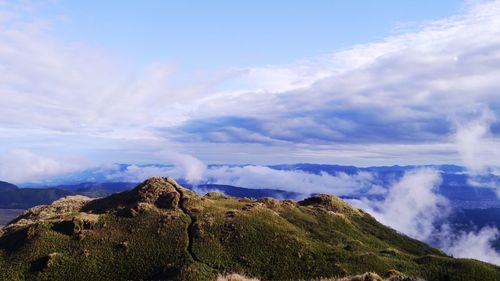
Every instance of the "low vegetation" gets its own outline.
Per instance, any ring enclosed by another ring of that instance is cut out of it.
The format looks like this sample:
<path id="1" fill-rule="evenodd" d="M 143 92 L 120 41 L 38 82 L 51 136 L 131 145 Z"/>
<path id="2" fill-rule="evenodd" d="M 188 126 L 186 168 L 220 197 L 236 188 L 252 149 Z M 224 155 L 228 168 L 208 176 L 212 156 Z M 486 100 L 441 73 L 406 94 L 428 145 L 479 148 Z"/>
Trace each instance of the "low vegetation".
<path id="1" fill-rule="evenodd" d="M 200 196 L 180 186 L 170 178 L 151 178 L 134 189 L 99 199 L 72 197 L 61 199 L 49 206 L 34 208 L 4 228 L 0 237 L 0 280 L 390 280 L 474 280 L 500 280 L 500 267 L 469 259 L 453 259 L 442 252 L 425 244 L 407 237 L 381 224 L 362 210 L 356 209 L 334 196 L 318 195 L 299 202 L 287 200 L 235 198 L 216 193 Z"/>

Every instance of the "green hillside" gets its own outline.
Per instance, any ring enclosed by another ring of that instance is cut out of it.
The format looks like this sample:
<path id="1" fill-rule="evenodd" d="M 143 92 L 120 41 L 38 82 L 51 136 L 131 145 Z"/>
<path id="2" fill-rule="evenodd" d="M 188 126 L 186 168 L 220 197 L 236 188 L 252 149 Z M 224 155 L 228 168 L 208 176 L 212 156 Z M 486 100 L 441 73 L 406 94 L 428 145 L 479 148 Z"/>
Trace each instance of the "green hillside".
<path id="1" fill-rule="evenodd" d="M 48 206 L 34 208 L 4 228 L 0 240 L 0 280 L 214 280 L 221 274 L 237 273 L 262 280 L 318 280 L 322 278 L 337 278 L 372 272 L 384 277 L 389 272 L 402 272 L 395 275 L 419 277 L 428 280 L 500 280 L 500 268 L 483 262 L 448 257 L 443 252 L 401 234 L 379 223 L 368 214 L 351 206 L 334 196 L 318 195 L 299 202 L 268 199 L 238 199 L 215 193 L 200 196 L 180 186 L 169 178 L 151 178 L 132 190 L 93 200 L 82 196 L 72 196 L 61 199 Z"/>

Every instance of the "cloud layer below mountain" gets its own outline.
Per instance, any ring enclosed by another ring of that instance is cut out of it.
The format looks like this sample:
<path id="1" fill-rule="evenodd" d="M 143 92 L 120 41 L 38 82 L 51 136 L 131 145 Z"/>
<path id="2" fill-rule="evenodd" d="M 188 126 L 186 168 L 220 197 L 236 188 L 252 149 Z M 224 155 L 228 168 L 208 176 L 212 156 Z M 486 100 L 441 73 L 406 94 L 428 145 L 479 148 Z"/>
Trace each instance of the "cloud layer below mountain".
<path id="1" fill-rule="evenodd" d="M 448 200 L 437 193 L 437 188 L 441 181 L 441 176 L 437 171 L 430 169 L 421 169 L 406 173 L 401 180 L 389 187 L 387 195 L 383 201 L 365 199 L 349 201 L 355 205 L 367 211 L 383 223 L 411 237 L 430 243 L 439 247 L 449 254 L 457 257 L 472 258 L 500 265 L 500 253 L 496 252 L 492 245 L 493 241 L 499 237 L 499 230 L 492 227 L 485 227 L 476 231 L 454 233 L 446 222 L 451 210 Z"/>

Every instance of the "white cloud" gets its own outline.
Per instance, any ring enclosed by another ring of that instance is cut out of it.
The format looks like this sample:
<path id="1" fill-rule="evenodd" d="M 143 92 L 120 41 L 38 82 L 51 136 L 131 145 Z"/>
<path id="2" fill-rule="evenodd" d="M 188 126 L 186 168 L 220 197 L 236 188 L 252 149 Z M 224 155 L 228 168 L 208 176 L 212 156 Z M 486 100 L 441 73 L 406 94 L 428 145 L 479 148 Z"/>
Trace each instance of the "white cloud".
<path id="1" fill-rule="evenodd" d="M 486 227 L 476 232 L 462 233 L 453 239 L 448 240 L 449 245 L 447 245 L 445 249 L 447 253 L 459 258 L 471 258 L 495 264 L 500 266 L 500 255 L 492 246 L 493 241 L 499 237 L 499 230 L 495 228 Z"/>
<path id="2" fill-rule="evenodd" d="M 428 239 L 434 230 L 434 224 L 437 220 L 446 216 L 448 211 L 448 200 L 435 192 L 441 181 L 441 177 L 438 171 L 430 169 L 423 169 L 414 171 L 407 172 L 400 181 L 391 186 L 387 195 L 383 201 L 370 201 L 366 199 L 359 201 L 353 201 L 354 204 L 366 210 L 381 222 L 412 237 L 422 240 Z"/>
<path id="3" fill-rule="evenodd" d="M 185 111 L 178 103 L 207 90 L 206 83 L 201 83 L 198 87 L 184 86 L 174 81 L 175 69 L 171 64 L 162 62 L 144 66 L 138 69 L 128 60 L 78 42 L 70 42 L 58 39 L 51 31 L 51 24 L 63 24 L 39 17 L 37 4 L 30 1 L 1 3 L 0 10 L 2 28 L 0 32 L 0 102 L 2 106 L 2 114 L 0 118 L 0 130 L 21 130 L 24 136 L 10 136 L 5 142 L 9 146 L 19 141 L 30 142 L 30 146 L 45 145 L 49 139 L 59 143 L 61 149 L 71 146 L 77 150 L 92 150 L 92 154 L 101 149 L 107 149 L 108 144 L 122 145 L 124 139 L 132 143 L 142 136 L 150 137 L 154 135 L 154 127 L 172 126 L 185 118 L 178 113 Z M 160 139 L 163 145 L 169 141 L 163 137 L 155 136 L 149 144 L 135 145 L 136 149 L 144 146 L 155 147 Z M 74 145 L 82 138 L 87 139 L 86 148 Z M 50 6 L 56 4 L 46 2 L 38 4 L 49 6 L 46 10 L 50 10 Z"/>
<path id="4" fill-rule="evenodd" d="M 476 232 L 469 232 L 453 233 L 448 224 L 442 224 L 450 214 L 451 210 L 447 199 L 438 194 L 436 189 L 441 182 L 441 176 L 436 170 L 428 169 L 421 169 L 407 172 L 400 180 L 390 187 L 387 195 L 383 201 L 372 201 L 367 199 L 357 200 L 349 200 L 352 204 L 367 211 L 381 222 L 409 236 L 438 246 L 447 253 L 456 257 L 467 258 L 472 258 L 500 265 L 500 255 L 492 246 L 492 241 L 498 237 L 499 233 L 496 228 L 485 227 Z"/>
<path id="5" fill-rule="evenodd" d="M 332 175 L 325 172 L 314 174 L 298 170 L 278 170 L 263 166 L 250 165 L 238 166 L 212 166 L 208 167 L 200 160 L 188 154 L 182 154 L 165 151 L 160 153 L 160 158 L 175 165 L 169 166 L 149 166 L 130 165 L 124 170 L 119 169 L 119 166 L 113 165 L 100 167 L 100 172 L 105 173 L 109 181 L 119 181 L 138 182 L 152 176 L 168 176 L 186 180 L 191 184 L 207 183 L 225 185 L 256 189 L 278 189 L 303 194 L 304 196 L 315 193 L 323 193 L 341 195 L 352 195 L 358 193 L 377 195 L 382 195 L 386 193 L 386 189 L 379 184 L 379 180 L 373 173 L 361 172 L 351 175 L 341 172 Z"/>
<path id="6" fill-rule="evenodd" d="M 354 109 L 366 107 L 384 108 L 390 117 L 421 117 L 421 109 L 441 116 L 457 112 L 470 104 L 463 101 L 468 101 L 473 103 L 495 101 L 497 96 L 490 90 L 498 88 L 498 83 L 495 78 L 498 73 L 497 65 L 500 54 L 496 35 L 500 33 L 500 23 L 498 16 L 500 9 L 500 1 L 491 1 L 474 6 L 461 15 L 426 24 L 420 31 L 386 38 L 383 42 L 360 45 L 320 58 L 323 63 L 309 71 L 323 72 L 327 70 L 328 75 L 317 75 L 316 84 L 305 88 L 301 85 L 290 91 L 289 87 L 283 87 L 280 91 L 276 87 L 264 88 L 254 93 L 239 93 L 237 99 L 246 101 L 245 106 L 232 107 L 232 101 L 221 101 L 228 96 L 221 95 L 217 100 L 207 100 L 206 111 L 221 112 L 212 110 L 222 105 L 229 113 L 253 115 L 255 107 L 248 106 L 248 102 L 258 104 L 264 99 L 266 106 L 258 112 L 289 112 L 296 108 L 321 108 L 329 102 L 336 102 Z M 248 70 L 263 72 L 260 68 Z M 316 64 L 302 62 L 307 66 Z M 270 81 L 274 76 L 268 76 Z M 271 71 L 274 67 L 267 67 Z"/>
<path id="7" fill-rule="evenodd" d="M 141 182 L 151 177 L 158 176 L 171 176 L 175 177 L 181 175 L 176 173 L 175 167 L 163 167 L 149 166 L 141 167 L 143 166 L 133 165 L 127 166 L 125 170 L 122 171 L 113 166 L 117 165 L 112 165 L 112 167 L 106 166 L 100 168 L 106 175 L 106 179 L 110 181 L 135 182 Z"/>
<path id="8" fill-rule="evenodd" d="M 163 117 L 160 110 L 170 97 L 165 94 L 165 90 L 169 89 L 168 79 L 172 70 L 168 65 L 152 65 L 136 74 L 131 70 L 108 55 L 75 43 L 65 43 L 55 40 L 37 27 L 37 22 L 29 26 L 16 26 L 0 32 L 0 99 L 4 107 L 0 122 L 3 127 L 23 128 L 27 130 L 39 128 L 65 132 L 93 134 L 101 131 L 118 130 L 134 126 L 145 126 Z"/>
<path id="9" fill-rule="evenodd" d="M 222 157 L 244 163 L 243 152 L 255 163 L 276 161 L 268 146 L 280 152 L 280 162 L 291 162 L 298 158 L 309 162 L 339 161 L 343 163 L 372 164 L 387 164 L 404 159 L 405 163 L 452 162 L 460 157 L 452 149 L 443 147 L 453 145 L 452 132 L 454 116 L 465 116 L 476 106 L 489 107 L 493 112 L 500 111 L 499 89 L 500 61 L 500 1 L 487 1 L 468 6 L 463 12 L 455 16 L 423 24 L 418 30 L 388 37 L 381 41 L 358 45 L 330 54 L 283 65 L 270 65 L 223 71 L 226 75 L 208 74 L 206 79 L 187 79 L 190 84 L 179 82 L 175 66 L 162 62 L 136 69 L 126 60 L 81 43 L 61 40 L 51 32 L 50 24 L 64 24 L 31 16 L 26 18 L 23 13 L 36 14 L 36 9 L 0 5 L 0 14 L 5 27 L 0 32 L 0 99 L 3 114 L 0 118 L 0 130 L 23 130 L 25 135 L 0 139 L 1 144 L 10 147 L 19 142 L 29 142 L 30 147 L 44 145 L 49 137 L 62 148 L 70 147 L 92 157 L 114 162 L 118 159 L 102 159 L 111 155 L 118 157 L 121 153 L 111 151 L 125 151 L 144 162 L 158 159 L 155 154 L 167 145 L 176 146 L 209 162 L 219 162 Z M 210 123 L 212 118 L 236 117 L 241 118 L 229 124 Z M 235 149 L 230 154 L 212 153 L 225 150 L 229 146 Z M 424 157 L 414 149 L 417 145 L 426 149 Z M 86 139 L 86 145 L 76 144 L 82 139 Z M 192 151 L 186 147 L 197 147 Z"/>
<path id="10" fill-rule="evenodd" d="M 176 173 L 178 175 L 180 174 L 182 178 L 186 179 L 189 183 L 194 184 L 199 183 L 204 177 L 207 167 L 203 162 L 189 154 L 184 154 L 168 152 L 164 152 L 164 156 L 166 160 L 170 160 L 175 166 L 175 170 L 172 171 L 174 178 Z"/>
<path id="11" fill-rule="evenodd" d="M 0 155 L 0 180 L 16 183 L 35 181 L 52 177 L 63 175 L 67 173 L 83 169 L 80 165 L 66 160 L 57 160 L 37 155 L 25 150 L 12 150 Z"/>
<path id="12" fill-rule="evenodd" d="M 500 184 L 489 176 L 491 174 L 497 174 L 500 167 L 500 141 L 494 137 L 491 131 L 491 127 L 497 120 L 495 113 L 488 109 L 481 109 L 480 116 L 467 121 L 457 122 L 455 137 L 457 150 L 461 158 L 469 173 L 468 183 L 472 186 L 482 188 L 490 188 L 496 190 L 498 196 L 500 196 Z"/>
<path id="13" fill-rule="evenodd" d="M 194 186 L 192 190 L 197 193 L 200 194 L 204 195 L 208 193 L 213 192 L 224 193 L 223 191 L 216 188 L 202 188 L 198 186 Z"/>
<path id="14" fill-rule="evenodd" d="M 376 183 L 376 178 L 372 173 L 362 172 L 354 175 L 350 175 L 340 172 L 334 175 L 323 172 L 319 174 L 313 174 L 301 171 L 278 170 L 263 166 L 258 166 L 249 165 L 245 166 L 228 166 L 212 167 L 206 171 L 205 176 L 210 183 L 226 185 L 232 185 L 242 187 L 258 189 L 277 189 L 305 194 L 322 193 L 341 195 L 353 194 L 360 191 L 370 193 L 372 189 L 378 194 L 381 192 L 380 188 Z"/>
<path id="15" fill-rule="evenodd" d="M 143 181 L 150 177 L 157 176 L 170 177 L 187 180 L 191 184 L 197 184 L 204 180 L 205 172 L 207 168 L 203 162 L 189 154 L 183 154 L 175 152 L 164 151 L 162 152 L 157 152 L 158 158 L 173 165 L 128 165 L 125 169 L 121 169 L 120 165 L 115 164 L 111 165 L 103 165 L 95 169 L 101 174 L 105 175 L 106 180 L 110 181 L 139 182 Z"/>
<path id="16" fill-rule="evenodd" d="M 458 150 L 463 162 L 470 172 L 479 174 L 484 173 L 496 166 L 500 166 L 500 150 L 498 149 L 500 142 L 496 139 L 492 137 L 490 129 L 491 124 L 496 121 L 496 117 L 494 113 L 489 110 L 483 110 L 480 117 L 472 120 L 457 124 L 457 128 L 455 136 Z"/>
<path id="17" fill-rule="evenodd" d="M 494 111 L 500 110 L 499 89 L 500 39 L 500 1 L 489 1 L 467 6 L 462 14 L 425 24 L 417 31 L 386 38 L 381 42 L 360 45 L 316 59 L 322 63 L 301 62 L 307 70 L 307 83 L 285 83 L 283 77 L 288 76 L 291 81 L 295 81 L 294 69 L 301 69 L 296 66 L 289 66 L 290 75 L 274 66 L 249 69 L 246 73 L 263 73 L 276 71 L 279 83 L 266 86 L 265 76 L 273 81 L 274 75 L 257 75 L 255 91 L 235 91 L 215 94 L 198 101 L 187 123 L 195 127 L 202 124 L 203 130 L 193 132 L 186 138 L 204 142 L 262 142 L 274 147 L 300 145 L 307 145 L 313 150 L 321 150 L 321 145 L 328 145 L 332 148 L 341 144 L 347 146 L 355 141 L 364 142 L 370 145 L 393 144 L 428 145 L 438 151 L 440 146 L 453 145 L 453 120 L 457 115 L 464 119 L 479 106 L 488 106 Z M 421 161 L 417 154 L 407 155 L 404 151 L 392 150 L 389 146 L 375 157 L 359 156 L 357 163 L 390 157 L 403 158 L 408 162 Z M 216 122 L 211 126 L 203 122 L 214 117 L 235 116 L 252 119 L 250 123 L 236 121 L 223 124 Z M 460 157 L 455 152 L 449 150 L 444 162 L 452 162 Z M 441 161 L 443 155 L 428 153 L 427 162 Z M 254 137 L 243 139 L 235 133 L 237 127 L 245 135 Z M 358 149 L 355 144 L 345 148 L 350 151 Z"/>

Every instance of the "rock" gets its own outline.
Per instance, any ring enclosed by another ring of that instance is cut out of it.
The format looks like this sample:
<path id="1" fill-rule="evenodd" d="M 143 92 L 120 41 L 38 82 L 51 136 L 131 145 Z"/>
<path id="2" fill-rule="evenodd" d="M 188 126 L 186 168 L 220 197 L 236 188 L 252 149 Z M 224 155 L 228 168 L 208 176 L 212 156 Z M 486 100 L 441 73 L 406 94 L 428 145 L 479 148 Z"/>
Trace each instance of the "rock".
<path id="1" fill-rule="evenodd" d="M 55 265 L 60 257 L 62 257 L 61 253 L 54 252 L 35 261 L 31 264 L 31 271 L 46 271 Z"/>
<path id="2" fill-rule="evenodd" d="M 320 195 L 315 195 L 298 202 L 299 205 L 304 206 L 310 206 L 322 209 L 336 213 L 340 213 L 346 215 L 363 215 L 358 209 L 354 208 L 339 198 L 335 196 L 331 195 L 319 194 Z"/>
<path id="3" fill-rule="evenodd" d="M 154 177 L 147 180 L 142 184 L 136 188 L 137 198 L 140 203 L 147 203 L 152 204 L 160 208 L 170 209 L 175 208 L 179 205 L 180 195 L 179 193 L 171 182 L 172 180 L 168 181 L 164 178 L 158 177 Z"/>
<path id="4" fill-rule="evenodd" d="M 339 279 L 336 281 L 385 281 L 377 274 L 372 272 L 368 272 L 361 275 Z"/>
<path id="5" fill-rule="evenodd" d="M 50 220 L 62 219 L 66 216 L 80 211 L 85 204 L 93 199 L 83 196 L 77 195 L 75 196 L 70 196 L 64 197 L 55 201 L 51 205 L 36 206 L 27 210 L 25 213 L 6 226 L 6 230 L 11 227 L 23 226 L 42 222 Z"/>
<path id="6" fill-rule="evenodd" d="M 398 251 L 392 248 L 385 248 L 387 249 L 383 249 L 379 251 L 382 255 L 389 256 L 397 256 L 398 252 Z"/>

